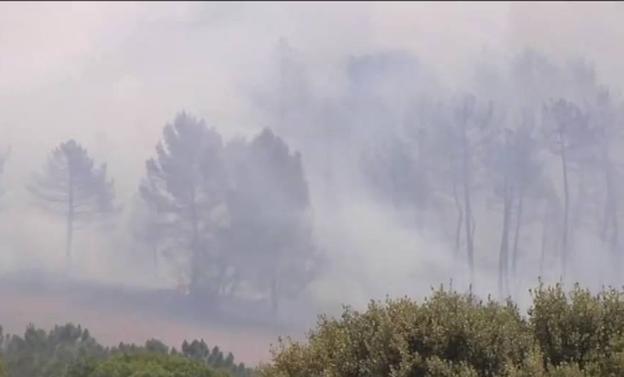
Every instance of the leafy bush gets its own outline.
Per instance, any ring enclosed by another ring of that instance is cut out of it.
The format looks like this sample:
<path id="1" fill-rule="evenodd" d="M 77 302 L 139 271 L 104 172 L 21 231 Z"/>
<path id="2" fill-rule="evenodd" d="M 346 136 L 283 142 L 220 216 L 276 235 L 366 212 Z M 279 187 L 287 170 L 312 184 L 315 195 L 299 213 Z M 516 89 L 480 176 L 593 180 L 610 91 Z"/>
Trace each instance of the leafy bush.
<path id="1" fill-rule="evenodd" d="M 539 287 L 532 292 L 533 304 L 525 317 L 512 302 L 499 303 L 489 299 L 483 302 L 472 295 L 438 289 L 421 303 L 407 298 L 382 302 L 372 301 L 365 312 L 359 312 L 347 307 L 340 318 L 320 317 L 316 327 L 309 334 L 305 343 L 282 339 L 274 350 L 272 363 L 261 368 L 260 375 L 266 377 L 366 377 L 370 376 L 415 377 L 541 377 L 624 376 L 624 293 L 613 289 L 594 294 L 577 286 L 568 294 L 558 285 L 550 288 Z"/>
<path id="2" fill-rule="evenodd" d="M 594 295 L 589 291 L 577 286 L 567 295 L 559 285 L 545 289 L 541 287 L 533 293 L 533 305 L 529 312 L 532 334 L 545 355 L 545 362 L 556 366 L 565 365 L 576 365 L 581 369 L 599 376 L 624 376 L 624 299 L 624 292 L 613 289 L 605 290 Z"/>

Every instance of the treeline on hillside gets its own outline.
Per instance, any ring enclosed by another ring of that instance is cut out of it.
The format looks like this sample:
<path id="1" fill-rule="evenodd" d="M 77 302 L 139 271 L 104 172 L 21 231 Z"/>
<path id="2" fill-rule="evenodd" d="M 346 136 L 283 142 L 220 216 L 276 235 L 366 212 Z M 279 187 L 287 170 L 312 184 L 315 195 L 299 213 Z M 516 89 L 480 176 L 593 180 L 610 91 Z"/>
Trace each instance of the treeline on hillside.
<path id="1" fill-rule="evenodd" d="M 624 290 L 610 289 L 594 294 L 577 286 L 569 294 L 560 286 L 546 288 L 542 286 L 532 292 L 533 302 L 525 317 L 511 300 L 502 303 L 491 300 L 483 301 L 471 294 L 462 294 L 440 288 L 421 303 L 408 298 L 384 301 L 372 301 L 365 312 L 359 312 L 347 307 L 339 318 L 321 317 L 305 342 L 281 341 L 273 351 L 272 363 L 261 368 L 260 375 L 267 377 L 294 377 L 317 376 L 354 377 L 404 376 L 423 377 L 557 377 L 624 376 Z"/>
<path id="2" fill-rule="evenodd" d="M 216 346 L 211 348 L 202 340 L 184 341 L 179 350 L 168 346 L 156 339 L 147 340 L 144 345 L 125 344 L 121 343 L 115 347 L 106 347 L 98 343 L 85 328 L 72 324 L 60 325 L 47 332 L 30 324 L 22 336 L 11 334 L 4 334 L 0 327 L 0 377 L 108 377 L 151 376 L 202 377 L 219 376 L 248 377 L 252 375 L 252 369 L 248 368 L 242 363 L 236 363 L 232 353 L 226 354 Z"/>
<path id="3" fill-rule="evenodd" d="M 618 281 L 624 259 L 620 229 L 624 181 L 621 150 L 624 145 L 624 100 L 608 78 L 598 76 L 592 64 L 583 59 L 562 63 L 535 51 L 524 51 L 505 61 L 478 64 L 473 82 L 458 93 L 438 84 L 438 77 L 415 57 L 406 52 L 381 52 L 353 57 L 343 69 L 345 88 L 331 96 L 316 92 L 296 51 L 282 44 L 276 66 L 279 73 L 274 90 L 262 94 L 257 123 L 271 125 L 252 137 L 225 140 L 214 126 L 183 112 L 163 127 L 162 136 L 140 177 L 135 177 L 136 200 L 119 203 L 106 163 L 96 163 L 88 150 L 72 138 L 56 146 L 27 187 L 39 206 L 57 216 L 65 227 L 63 248 L 69 270 L 78 248 L 78 236 L 86 223 L 105 224 L 97 230 L 120 250 L 141 251 L 139 265 L 165 273 L 159 277 L 178 278 L 180 290 L 201 304 L 215 308 L 228 301 L 262 303 L 276 313 L 281 301 L 298 296 L 323 270 L 323 260 L 339 255 L 341 249 L 317 236 L 312 211 L 324 221 L 334 214 L 322 212 L 325 206 L 338 210 L 363 194 L 417 236 L 428 235 L 445 242 L 451 258 L 466 268 L 466 280 L 458 269 L 448 269 L 454 280 L 475 284 L 476 273 L 483 267 L 496 266 L 499 295 L 515 293 L 521 278 L 532 279 L 538 276 L 573 281 L 587 271 L 585 260 L 610 270 L 602 274 L 603 281 Z M 123 209 L 130 224 L 121 222 L 119 213 Z M 8 155 L 0 154 L 0 174 Z M 589 244 L 594 251 L 581 253 Z M 113 237 L 111 229 L 123 230 Z"/>
<path id="4" fill-rule="evenodd" d="M 312 237 L 312 224 L 309 214 L 309 194 L 300 154 L 291 150 L 283 140 L 266 128 L 250 140 L 239 138 L 225 142 L 216 129 L 186 113 L 180 113 L 164 127 L 162 139 L 156 147 L 154 157 L 145 161 L 145 175 L 137 184 L 137 199 L 129 203 L 120 203 L 116 196 L 114 181 L 109 175 L 106 163 L 97 163 L 86 148 L 73 139 L 62 142 L 52 150 L 42 169 L 33 176 L 27 187 L 37 206 L 62 220 L 64 225 L 66 272 L 72 272 L 77 232 L 87 226 L 109 236 L 112 229 L 124 227 L 130 228 L 130 245 L 123 245 L 132 250 L 139 250 L 148 269 L 163 270 L 171 277 L 178 277 L 178 290 L 215 309 L 222 300 L 234 298 L 265 303 L 275 312 L 281 299 L 295 296 L 308 284 L 318 269 L 319 256 Z M 130 208 L 129 224 L 123 223 L 120 213 L 125 208 Z M 0 174 L 9 155 L 0 153 Z"/>
<path id="5" fill-rule="evenodd" d="M 466 82 L 459 83 L 418 57 L 402 50 L 380 51 L 352 57 L 343 68 L 341 79 L 346 83 L 344 89 L 330 95 L 315 87 L 318 78 L 302 52 L 284 42 L 278 52 L 273 90 L 258 99 L 266 109 L 268 123 L 303 153 L 307 171 L 326 178 L 319 184 L 331 198 L 340 187 L 354 187 L 349 181 L 356 177 L 359 185 L 416 232 L 424 230 L 439 235 L 454 252 L 453 258 L 462 262 L 473 284 L 482 266 L 497 265 L 499 295 L 513 294 L 525 276 L 577 281 L 584 266 L 578 262 L 588 256 L 583 240 L 602 253 L 592 253 L 591 259 L 609 267 L 604 280 L 618 282 L 622 265 L 621 199 L 624 195 L 621 156 L 624 107 L 619 90 L 610 78 L 599 75 L 590 61 L 584 58 L 561 60 L 534 50 L 525 50 L 499 59 L 485 53 L 470 70 Z"/>

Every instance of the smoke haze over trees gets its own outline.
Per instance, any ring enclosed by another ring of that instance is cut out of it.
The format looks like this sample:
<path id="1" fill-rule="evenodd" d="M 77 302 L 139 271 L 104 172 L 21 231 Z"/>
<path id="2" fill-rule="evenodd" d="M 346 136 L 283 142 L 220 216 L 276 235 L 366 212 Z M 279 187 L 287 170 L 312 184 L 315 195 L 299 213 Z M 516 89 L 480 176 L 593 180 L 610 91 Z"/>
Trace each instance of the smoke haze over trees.
<path id="1" fill-rule="evenodd" d="M 155 219 L 146 219 L 145 228 L 157 227 L 152 234 L 156 241 L 149 238 L 145 240 L 161 246 L 162 252 L 180 263 L 184 281 L 188 283 L 189 293 L 199 301 L 205 301 L 208 306 L 217 306 L 221 297 L 234 295 L 242 289 L 256 295 L 266 291 L 273 310 L 277 310 L 280 296 L 296 295 L 313 276 L 315 250 L 306 213 L 309 204 L 307 187 L 299 154 L 291 154 L 287 145 L 270 131 L 265 130 L 249 142 L 239 139 L 224 145 L 218 133 L 185 113 L 181 113 L 164 130 L 164 141 L 157 146 L 157 160 L 151 159 L 146 162 L 147 176 L 140 189 L 143 198 L 150 206 Z"/>
<path id="2" fill-rule="evenodd" d="M 300 329 L 320 311 L 337 312 L 343 303 L 363 306 L 371 298 L 424 295 L 432 285 L 451 284 L 455 290 L 512 297 L 523 306 L 537 281 L 570 283 L 578 281 L 591 288 L 623 284 L 622 199 L 624 195 L 624 76 L 622 72 L 624 7 L 620 4 L 532 4 L 516 3 L 474 4 L 215 4 L 67 3 L 63 4 L 0 4 L 0 152 L 0 168 L 0 278 L 10 282 L 62 280 L 82 297 L 87 286 L 124 287 L 124 298 L 180 322 L 215 318 L 243 323 L 275 323 Z M 23 283 L 15 284 L 15 295 L 20 296 Z"/>
<path id="3" fill-rule="evenodd" d="M 114 206 L 113 201 L 114 197 L 113 182 L 108 180 L 106 173 L 106 164 L 102 165 L 98 168 L 94 168 L 92 159 L 87 155 L 87 151 L 72 139 L 55 148 L 47 162 L 43 173 L 35 177 L 33 184 L 28 188 L 41 202 L 42 207 L 54 213 L 58 213 L 66 219 L 66 232 L 65 249 L 68 268 L 70 268 L 73 237 L 76 220 L 112 212 Z"/>

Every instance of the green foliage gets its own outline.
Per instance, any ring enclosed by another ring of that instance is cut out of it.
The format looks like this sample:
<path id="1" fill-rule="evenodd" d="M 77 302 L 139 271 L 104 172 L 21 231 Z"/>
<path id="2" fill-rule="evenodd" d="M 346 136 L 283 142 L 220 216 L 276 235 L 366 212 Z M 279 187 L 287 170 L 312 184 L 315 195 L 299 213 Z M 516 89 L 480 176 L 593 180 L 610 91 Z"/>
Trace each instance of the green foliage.
<path id="1" fill-rule="evenodd" d="M 30 325 L 26 330 L 23 337 L 15 335 L 7 336 L 3 352 L 9 376 L 14 377 L 51 377 L 64 376 L 70 363 L 79 358 L 88 356 L 96 358 L 105 357 L 105 349 L 92 338 L 87 330 L 72 324 L 61 326 L 55 326 L 49 333 Z"/>
<path id="2" fill-rule="evenodd" d="M 529 311 L 532 333 L 545 355 L 547 362 L 556 366 L 570 364 L 578 365 L 581 369 L 596 373 L 601 376 L 624 375 L 624 299 L 624 292 L 613 289 L 605 290 L 595 295 L 585 289 L 581 289 L 578 285 L 567 295 L 560 286 L 545 288 L 541 287 L 533 292 L 533 306 Z"/>
<path id="3" fill-rule="evenodd" d="M 69 365 L 67 370 L 66 377 L 81 377 L 88 376 L 93 373 L 98 364 L 97 360 L 91 357 L 84 357 L 76 360 Z"/>
<path id="4" fill-rule="evenodd" d="M 7 377 L 6 369 L 2 360 L 0 358 L 0 377 Z"/>
<path id="5" fill-rule="evenodd" d="M 162 354 L 168 354 L 169 352 L 169 347 L 162 342 L 156 339 L 151 339 L 146 341 L 145 346 L 146 351 L 153 353 Z"/>
<path id="6" fill-rule="evenodd" d="M 407 298 L 382 302 L 372 301 L 365 312 L 358 312 L 346 307 L 340 318 L 320 317 L 317 326 L 309 334 L 306 342 L 281 341 L 274 350 L 272 363 L 260 368 L 260 375 L 266 377 L 302 377 L 307 376 L 358 377 L 372 376 L 413 377 L 533 377 L 624 376 L 624 292 L 611 289 L 594 294 L 577 286 L 568 294 L 559 286 L 547 288 L 541 286 L 532 292 L 534 301 L 527 317 L 523 316 L 512 302 L 498 303 L 491 300 L 482 301 L 473 296 L 442 290 L 434 291 L 431 297 L 419 303 Z"/>
<path id="7" fill-rule="evenodd" d="M 196 361 L 215 369 L 227 372 L 232 375 L 238 377 L 248 377 L 252 375 L 251 370 L 247 368 L 242 363 L 236 364 L 232 353 L 228 353 L 225 357 L 222 351 L 215 345 L 211 350 L 203 340 L 194 340 L 191 342 L 184 341 L 181 348 L 182 355 Z"/>
<path id="8" fill-rule="evenodd" d="M 142 354 L 117 356 L 101 363 L 90 373 L 83 377 L 214 377 L 222 375 L 192 360 L 180 356 L 176 356 L 154 353 L 144 353 Z"/>
<path id="9" fill-rule="evenodd" d="M 68 324 L 63 326 L 57 326 L 49 332 L 36 328 L 32 325 L 28 326 L 23 336 L 13 335 L 5 335 L 0 326 L 0 377 L 86 377 L 99 376 L 114 377 L 118 376 L 180 377 L 226 376 L 241 377 L 251 377 L 253 372 L 242 363 L 236 364 L 234 357 L 230 352 L 226 357 L 216 345 L 210 350 L 204 341 L 183 342 L 181 353 L 156 339 L 150 339 L 142 345 L 120 343 L 117 347 L 107 348 L 102 346 L 90 335 L 89 331 L 73 324 Z"/>

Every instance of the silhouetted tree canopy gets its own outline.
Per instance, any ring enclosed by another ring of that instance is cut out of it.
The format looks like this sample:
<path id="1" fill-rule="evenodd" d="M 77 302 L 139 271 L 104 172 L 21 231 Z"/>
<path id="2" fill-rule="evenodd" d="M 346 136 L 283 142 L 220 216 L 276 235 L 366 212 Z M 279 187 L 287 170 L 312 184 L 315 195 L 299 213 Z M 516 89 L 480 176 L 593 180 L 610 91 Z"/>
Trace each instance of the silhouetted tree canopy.
<path id="1" fill-rule="evenodd" d="M 94 219 L 104 214 L 111 213 L 114 209 L 114 194 L 113 181 L 108 178 L 106 164 L 95 166 L 93 159 L 88 155 L 87 150 L 74 140 L 70 140 L 62 143 L 53 150 L 42 172 L 36 175 L 28 187 L 31 193 L 38 199 L 41 206 L 55 214 L 66 217 L 66 253 L 69 264 L 71 255 L 75 222 Z"/>
<path id="2" fill-rule="evenodd" d="M 269 130 L 265 130 L 249 142 L 240 138 L 223 145 L 220 135 L 213 129 L 207 128 L 204 122 L 183 113 L 164 129 L 163 140 L 157 147 L 157 158 L 147 160 L 147 175 L 139 190 L 154 215 L 143 218 L 142 234 L 147 241 L 152 236 L 176 258 L 181 252 L 192 295 L 211 299 L 213 306 L 220 297 L 232 297 L 238 293 L 255 294 L 259 293 L 268 297 L 275 309 L 280 297 L 286 297 L 298 292 L 309 282 L 313 274 L 316 254 L 311 232 L 308 191 L 300 155 L 291 152 L 286 144 Z"/>

